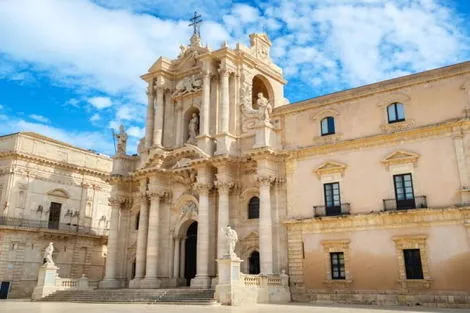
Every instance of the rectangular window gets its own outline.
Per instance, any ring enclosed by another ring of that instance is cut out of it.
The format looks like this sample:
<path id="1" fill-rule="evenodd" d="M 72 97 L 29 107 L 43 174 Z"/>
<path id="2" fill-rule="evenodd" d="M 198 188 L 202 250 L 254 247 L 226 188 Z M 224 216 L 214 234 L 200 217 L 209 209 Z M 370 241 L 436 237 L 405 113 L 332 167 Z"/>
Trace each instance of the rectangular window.
<path id="1" fill-rule="evenodd" d="M 335 215 L 340 215 L 341 213 L 341 209 L 340 190 L 339 183 L 335 182 L 337 183 L 330 183 L 324 184 L 324 191 L 325 203 L 326 215 L 330 216 Z"/>
<path id="2" fill-rule="evenodd" d="M 423 279 L 423 273 L 420 253 L 420 249 L 404 249 L 403 252 L 404 256 L 404 260 L 406 272 L 406 278 L 409 279 Z"/>
<path id="3" fill-rule="evenodd" d="M 331 278 L 334 280 L 342 280 L 346 279 L 345 274 L 345 273 L 344 252 L 332 252 L 331 254 L 330 252 L 331 272 Z"/>
<path id="4" fill-rule="evenodd" d="M 397 209 L 411 209 L 415 208 L 415 199 L 414 195 L 412 179 L 412 174 L 406 174 L 394 175 L 394 182 L 396 201 Z"/>

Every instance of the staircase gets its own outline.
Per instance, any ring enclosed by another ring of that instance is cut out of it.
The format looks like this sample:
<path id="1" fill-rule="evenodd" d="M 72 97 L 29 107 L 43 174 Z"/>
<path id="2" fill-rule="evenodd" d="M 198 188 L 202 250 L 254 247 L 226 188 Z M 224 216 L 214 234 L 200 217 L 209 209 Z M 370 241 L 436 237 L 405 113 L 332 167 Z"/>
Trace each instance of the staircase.
<path id="1" fill-rule="evenodd" d="M 214 290 L 208 289 L 200 289 L 181 288 L 177 289 L 105 289 L 83 290 L 70 290 L 58 291 L 38 301 L 71 302 L 96 303 L 167 303 L 190 304 L 211 305 L 217 303 L 214 299 Z"/>

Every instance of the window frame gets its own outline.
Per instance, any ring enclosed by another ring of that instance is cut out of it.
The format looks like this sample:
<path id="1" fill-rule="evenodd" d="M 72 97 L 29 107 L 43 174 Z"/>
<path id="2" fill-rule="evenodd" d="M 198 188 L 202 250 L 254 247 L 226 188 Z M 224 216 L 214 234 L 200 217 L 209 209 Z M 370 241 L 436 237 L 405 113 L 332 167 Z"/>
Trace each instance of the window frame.
<path id="1" fill-rule="evenodd" d="M 397 210 L 413 209 L 416 208 L 415 194 L 414 190 L 413 181 L 413 177 L 412 173 L 403 173 L 401 174 L 397 174 L 393 175 L 393 179 L 395 198 Z M 409 192 L 406 191 L 407 187 L 411 189 L 411 193 Z M 403 189 L 402 193 L 403 196 L 399 193 L 399 189 Z M 397 187 L 397 183 L 401 183 L 401 187 Z M 409 175 L 409 180 L 404 179 Z M 407 197 L 410 193 L 412 197 Z M 407 182 L 409 182 L 409 186 L 406 185 Z"/>
<path id="2" fill-rule="evenodd" d="M 332 216 L 341 215 L 341 191 L 339 182 L 333 182 L 329 183 L 324 183 L 323 186 L 324 198 L 325 212 L 327 216 Z M 329 206 L 328 204 L 330 201 L 333 205 Z M 335 196 L 337 196 L 337 199 L 335 199 Z M 337 187 L 336 189 L 334 188 Z"/>
<path id="3" fill-rule="evenodd" d="M 413 249 L 408 248 L 402 250 L 405 269 L 405 276 L 407 280 L 420 280 L 424 279 L 423 267 L 421 257 L 421 252 L 419 248 L 411 248 Z"/>
<path id="4" fill-rule="evenodd" d="M 340 251 L 338 252 L 331 252 L 329 253 L 330 257 L 330 261 L 331 279 L 334 280 L 346 280 L 346 276 L 345 259 L 344 252 Z M 338 276 L 335 275 L 335 272 L 337 272 Z"/>
<path id="5" fill-rule="evenodd" d="M 401 122 L 404 122 L 406 119 L 404 104 L 399 102 L 395 102 L 390 104 L 386 107 L 387 113 L 387 120 L 389 124 Z M 394 119 L 391 118 L 390 113 L 390 108 L 393 108 L 393 114 L 395 115 Z M 399 112 L 398 108 L 399 106 L 401 107 L 403 115 L 402 117 L 399 116 Z"/>
<path id="6" fill-rule="evenodd" d="M 250 220 L 259 219 L 260 204 L 260 200 L 258 196 L 253 196 L 249 198 L 247 210 L 248 210 L 247 215 L 247 219 Z M 255 205 L 251 202 L 256 199 L 257 199 L 257 205 L 256 209 L 252 206 Z M 255 213 L 257 214 L 253 214 L 253 212 Z M 252 210 L 255 209 L 255 211 Z"/>
<path id="7" fill-rule="evenodd" d="M 321 119 L 320 124 L 320 132 L 321 136 L 324 136 L 333 135 L 336 133 L 335 130 L 335 121 L 334 117 L 330 116 L 328 116 Z M 326 123 L 326 130 L 324 133 L 324 129 L 323 125 L 325 121 Z"/>

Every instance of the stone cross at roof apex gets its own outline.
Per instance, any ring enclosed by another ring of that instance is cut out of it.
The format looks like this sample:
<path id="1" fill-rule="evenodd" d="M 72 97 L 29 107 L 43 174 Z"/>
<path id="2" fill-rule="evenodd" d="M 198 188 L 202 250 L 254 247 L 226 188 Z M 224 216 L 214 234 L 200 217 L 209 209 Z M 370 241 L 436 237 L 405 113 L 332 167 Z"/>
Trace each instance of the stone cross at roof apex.
<path id="1" fill-rule="evenodd" d="M 198 36 L 200 37 L 200 24 L 203 22 L 202 17 L 199 13 L 199 16 L 196 10 L 194 13 L 194 16 L 188 21 L 192 22 L 187 26 L 193 27 L 193 36 L 197 35 Z"/>

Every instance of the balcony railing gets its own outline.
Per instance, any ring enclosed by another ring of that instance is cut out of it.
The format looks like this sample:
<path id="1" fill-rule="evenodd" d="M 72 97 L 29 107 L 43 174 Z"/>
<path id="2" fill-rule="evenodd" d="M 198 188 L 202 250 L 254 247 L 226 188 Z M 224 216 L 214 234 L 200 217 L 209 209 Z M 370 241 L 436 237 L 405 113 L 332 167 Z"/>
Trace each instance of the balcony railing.
<path id="1" fill-rule="evenodd" d="M 8 217 L 0 216 L 0 225 L 27 228 L 31 228 L 50 229 L 57 230 L 70 233 L 74 233 L 91 235 L 98 236 L 108 236 L 108 229 L 97 228 L 67 223 L 62 223 L 52 222 L 41 220 L 23 219 L 25 218 Z"/>
<path id="2" fill-rule="evenodd" d="M 348 203 L 343 203 L 339 206 L 330 207 L 322 206 L 313 206 L 314 212 L 314 217 L 330 216 L 349 215 L 350 213 L 350 204 Z"/>
<path id="3" fill-rule="evenodd" d="M 389 199 L 385 199 L 383 200 L 384 210 L 387 211 L 402 210 L 406 210 L 418 208 L 428 208 L 427 203 L 426 196 L 415 196 L 414 199 L 403 200 Z"/>

